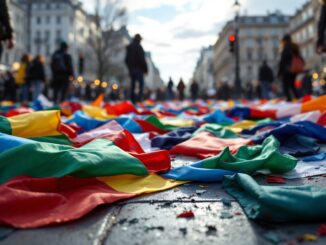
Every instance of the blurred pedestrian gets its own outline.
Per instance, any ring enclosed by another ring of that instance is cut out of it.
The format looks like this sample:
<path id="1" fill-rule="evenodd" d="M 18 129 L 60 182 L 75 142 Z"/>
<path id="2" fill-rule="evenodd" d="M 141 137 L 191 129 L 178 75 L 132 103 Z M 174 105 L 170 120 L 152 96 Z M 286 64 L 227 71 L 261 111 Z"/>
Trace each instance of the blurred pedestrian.
<path id="1" fill-rule="evenodd" d="M 326 52 L 326 0 L 320 0 L 321 4 L 321 12 L 319 21 L 318 26 L 318 30 L 317 47 L 317 53 L 320 54 L 324 52 Z"/>
<path id="2" fill-rule="evenodd" d="M 244 87 L 246 97 L 248 100 L 252 100 L 253 98 L 254 90 L 253 85 L 251 81 L 248 81 L 245 86 L 245 89 Z"/>
<path id="3" fill-rule="evenodd" d="M 52 79 L 52 86 L 54 90 L 54 94 L 53 99 L 55 103 L 63 102 L 66 99 L 70 83 L 73 79 L 74 75 L 74 71 L 72 62 L 72 58 L 68 51 L 69 47 L 66 42 L 62 42 L 59 49 L 52 55 L 51 63 Z"/>
<path id="4" fill-rule="evenodd" d="M 12 49 L 14 47 L 13 30 L 13 29 L 11 25 L 10 17 L 8 9 L 7 1 L 5 0 L 0 0 L 0 62 L 1 60 L 1 59 L 3 51 L 3 43 L 7 42 L 7 47 L 8 49 Z"/>
<path id="5" fill-rule="evenodd" d="M 143 97 L 144 83 L 144 74 L 148 74 L 148 67 L 146 62 L 145 53 L 143 48 L 141 45 L 142 38 L 140 34 L 136 34 L 132 42 L 127 46 L 125 62 L 128 68 L 131 81 L 130 100 L 134 103 L 138 101 L 142 101 Z M 136 96 L 136 86 L 137 82 L 139 86 L 138 93 Z"/>
<path id="6" fill-rule="evenodd" d="M 291 36 L 287 33 L 282 40 L 282 48 L 281 59 L 279 65 L 279 69 L 278 76 L 282 82 L 284 95 L 285 95 L 288 101 L 291 101 L 293 97 L 298 100 L 299 94 L 295 86 L 295 83 L 297 75 L 304 70 L 304 62 L 302 57 L 300 53 L 299 46 L 293 42 Z"/>
<path id="7" fill-rule="evenodd" d="M 226 101 L 230 99 L 230 91 L 231 89 L 228 83 L 228 79 L 227 78 L 223 78 L 221 82 L 218 85 L 218 87 L 217 96 L 219 100 L 223 100 Z"/>
<path id="8" fill-rule="evenodd" d="M 16 84 L 17 84 L 20 96 L 20 101 L 25 102 L 27 102 L 29 99 L 29 84 L 28 71 L 30 67 L 31 60 L 31 56 L 28 54 L 24 54 L 21 59 L 19 68 L 16 75 Z"/>
<path id="9" fill-rule="evenodd" d="M 45 62 L 43 57 L 41 55 L 37 55 L 32 62 L 28 70 L 28 76 L 30 84 L 30 87 L 32 91 L 32 99 L 33 101 L 37 100 L 38 96 L 41 94 L 45 84 L 46 80 L 44 65 Z"/>
<path id="10" fill-rule="evenodd" d="M 313 91 L 312 80 L 312 75 L 310 71 L 310 70 L 307 69 L 305 72 L 304 77 L 302 79 L 302 93 L 304 96 L 307 95 L 312 95 Z"/>
<path id="11" fill-rule="evenodd" d="M 179 98 L 179 100 L 183 101 L 185 97 L 185 91 L 186 87 L 184 82 L 182 78 L 181 77 L 177 87 Z"/>
<path id="12" fill-rule="evenodd" d="M 13 102 L 16 102 L 16 88 L 15 79 L 11 71 L 6 71 L 4 78 L 4 91 L 3 100 L 9 100 Z"/>
<path id="13" fill-rule="evenodd" d="M 190 89 L 191 97 L 192 101 L 196 101 L 198 97 L 199 87 L 199 86 L 196 80 L 193 80 L 191 84 Z"/>
<path id="14" fill-rule="evenodd" d="M 270 96 L 272 89 L 271 90 L 272 86 L 271 85 L 274 80 L 274 75 L 272 70 L 268 65 L 267 61 L 265 59 L 259 69 L 259 76 L 258 80 L 260 81 L 262 92 L 262 97 L 265 99 L 271 99 L 271 96 Z"/>
<path id="15" fill-rule="evenodd" d="M 174 90 L 173 92 L 174 83 L 171 77 L 170 76 L 169 81 L 167 87 L 167 100 L 169 100 L 169 101 L 174 99 Z"/>

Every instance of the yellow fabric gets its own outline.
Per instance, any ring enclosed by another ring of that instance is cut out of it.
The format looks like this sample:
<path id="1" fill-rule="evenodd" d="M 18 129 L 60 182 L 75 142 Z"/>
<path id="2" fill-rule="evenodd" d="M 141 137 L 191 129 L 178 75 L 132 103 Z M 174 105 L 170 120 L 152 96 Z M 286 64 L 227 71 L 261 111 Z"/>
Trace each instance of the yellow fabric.
<path id="1" fill-rule="evenodd" d="M 173 180 L 165 179 L 155 174 L 151 174 L 145 177 L 141 177 L 132 175 L 121 175 L 109 177 L 102 177 L 96 178 L 99 180 L 105 183 L 105 184 L 119 192 L 134 194 L 143 194 L 156 192 L 169 189 L 183 184 L 188 182 L 177 181 Z"/>
<path id="2" fill-rule="evenodd" d="M 245 120 L 234 124 L 230 126 L 224 127 L 227 129 L 233 131 L 233 132 L 238 134 L 242 132 L 243 130 L 252 128 L 253 127 L 257 125 L 257 123 L 253 121 Z"/>
<path id="3" fill-rule="evenodd" d="M 85 104 L 82 108 L 83 112 L 84 112 L 89 116 L 96 119 L 101 120 L 115 119 L 118 116 L 112 115 L 108 115 L 105 109 L 103 109 L 99 107 L 92 106 L 86 105 Z"/>
<path id="4" fill-rule="evenodd" d="M 17 72 L 16 79 L 16 84 L 18 85 L 22 85 L 26 83 L 25 77 L 26 77 L 27 64 L 22 63 L 20 66 L 20 67 Z"/>
<path id="5" fill-rule="evenodd" d="M 166 119 L 162 118 L 164 119 L 160 119 L 161 123 L 165 125 L 179 127 L 190 127 L 195 125 L 195 122 L 192 120 L 186 119 L 170 118 Z"/>
<path id="6" fill-rule="evenodd" d="M 8 118 L 9 123 L 10 122 L 12 130 L 12 135 L 25 138 L 31 138 L 48 136 L 52 136 L 61 135 L 58 131 L 60 124 L 60 111 L 39 111 L 41 112 L 36 112 L 25 114 L 20 115 Z"/>
<path id="7" fill-rule="evenodd" d="M 303 103 L 301 111 L 303 113 L 314 111 L 318 110 L 322 112 L 322 113 L 326 111 L 326 95 L 325 95 L 311 101 L 309 101 L 305 103 Z"/>

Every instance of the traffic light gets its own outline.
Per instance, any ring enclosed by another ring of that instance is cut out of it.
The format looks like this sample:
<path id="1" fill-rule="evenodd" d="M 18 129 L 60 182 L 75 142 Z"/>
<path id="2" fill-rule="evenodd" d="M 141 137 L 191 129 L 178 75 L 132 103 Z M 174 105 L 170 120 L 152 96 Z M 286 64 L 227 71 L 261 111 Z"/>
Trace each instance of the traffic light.
<path id="1" fill-rule="evenodd" d="M 229 36 L 229 40 L 230 52 L 233 53 L 235 52 L 235 46 L 236 40 L 236 36 L 232 34 L 232 35 Z"/>

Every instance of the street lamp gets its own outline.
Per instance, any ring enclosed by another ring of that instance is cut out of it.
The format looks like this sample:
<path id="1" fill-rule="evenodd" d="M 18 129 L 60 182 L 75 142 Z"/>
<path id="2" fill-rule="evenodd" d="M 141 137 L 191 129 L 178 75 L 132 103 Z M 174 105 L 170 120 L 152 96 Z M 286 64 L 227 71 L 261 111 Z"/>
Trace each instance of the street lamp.
<path id="1" fill-rule="evenodd" d="M 239 33 L 239 18 L 241 7 L 241 6 L 238 0 L 235 0 L 235 2 L 233 6 L 233 8 L 235 15 L 234 25 L 235 29 L 235 53 L 234 51 L 235 57 L 235 80 L 236 94 L 237 98 L 240 98 L 242 89 L 241 87 L 240 68 L 240 56 Z"/>

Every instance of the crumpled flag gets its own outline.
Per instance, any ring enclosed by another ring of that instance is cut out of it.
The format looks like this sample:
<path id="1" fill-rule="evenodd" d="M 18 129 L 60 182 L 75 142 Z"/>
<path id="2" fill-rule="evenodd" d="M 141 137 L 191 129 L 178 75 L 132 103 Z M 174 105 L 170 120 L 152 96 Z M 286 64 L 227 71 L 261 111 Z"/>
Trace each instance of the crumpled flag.
<path id="1" fill-rule="evenodd" d="M 315 139 L 308 137 L 300 135 L 294 135 L 282 142 L 280 150 L 282 153 L 291 155 L 297 157 L 301 157 L 313 155 L 318 153 L 320 149 L 320 145 L 318 144 L 317 143 Z"/>
<path id="2" fill-rule="evenodd" d="M 313 123 L 309 121 L 299 121 L 301 122 L 281 124 L 283 125 L 278 127 L 262 133 L 256 135 L 252 137 L 252 140 L 257 144 L 261 143 L 266 138 L 272 135 L 278 139 L 281 143 L 283 142 L 290 137 L 294 135 L 300 135 L 316 139 L 322 143 L 326 143 L 326 128 L 320 125 Z"/>
<path id="3" fill-rule="evenodd" d="M 112 121 L 96 129 L 84 133 L 73 139 L 75 147 L 81 147 L 86 144 L 96 139 L 107 139 L 113 142 L 117 146 L 124 151 L 135 157 L 141 161 L 145 165 L 149 172 L 165 172 L 169 170 L 171 166 L 170 157 L 168 151 L 156 151 L 145 153 L 138 141 L 134 137 L 129 131 L 124 129 L 115 121 Z"/>
<path id="4" fill-rule="evenodd" d="M 223 188 L 232 196 L 238 200 L 248 218 L 255 220 L 261 220 L 271 222 L 297 222 L 320 221 L 324 221 L 326 218 L 326 189 L 321 187 L 305 185 L 303 186 L 260 186 L 251 176 L 244 174 L 237 174 L 233 176 L 225 176 L 223 183 Z"/>
<path id="5" fill-rule="evenodd" d="M 315 99 L 302 104 L 301 111 L 301 112 L 305 113 L 306 112 L 314 111 L 318 110 L 322 112 L 322 113 L 326 111 L 326 95 L 322 96 L 321 96 Z"/>
<path id="6" fill-rule="evenodd" d="M 225 139 L 232 138 L 239 138 L 239 135 L 238 135 L 232 131 L 227 129 L 222 126 L 215 124 L 205 124 L 193 133 L 196 135 L 200 133 L 201 132 L 208 132 L 212 134 L 216 137 Z"/>
<path id="7" fill-rule="evenodd" d="M 218 110 L 216 110 L 216 111 L 208 115 L 203 117 L 203 120 L 208 123 L 224 124 L 229 125 L 229 124 L 233 124 L 234 122 L 231 118 L 227 117 L 222 111 Z"/>
<path id="8" fill-rule="evenodd" d="M 75 148 L 68 146 L 30 141 L 12 136 L 1 134 L 0 136 L 1 145 L 9 141 L 12 141 L 10 148 L 4 149 L 0 155 L 0 184 L 12 178 L 20 176 L 43 177 L 62 177 L 66 176 L 87 177 L 109 176 L 123 174 L 131 174 L 139 176 L 147 175 L 149 172 L 144 163 L 140 160 L 117 147 L 112 141 L 105 139 L 97 139 L 79 148 Z M 154 173 L 155 170 L 162 171 L 162 166 L 158 165 L 156 161 L 149 161 L 150 167 Z M 163 166 L 163 170 L 167 170 L 166 166 Z"/>
<path id="9" fill-rule="evenodd" d="M 172 125 L 164 124 L 155 116 L 150 116 L 146 118 L 146 121 L 150 123 L 156 127 L 163 130 L 167 131 L 171 131 L 177 129 L 178 127 Z"/>
<path id="10" fill-rule="evenodd" d="M 87 105 L 83 105 L 82 110 L 84 112 L 90 117 L 95 119 L 102 120 L 107 120 L 116 118 L 118 116 L 112 115 L 108 115 L 105 109 L 99 107 Z"/>
<path id="11" fill-rule="evenodd" d="M 183 128 L 177 129 L 169 133 L 155 137 L 151 140 L 151 145 L 152 147 L 156 147 L 161 149 L 165 149 L 169 150 L 170 149 L 176 145 L 185 141 L 191 138 L 193 133 L 199 128 L 197 127 L 187 127 Z"/>
<path id="12" fill-rule="evenodd" d="M 224 175 L 231 175 L 236 172 L 252 174 L 259 170 L 268 170 L 272 173 L 276 174 L 280 174 L 288 172 L 294 169 L 297 163 L 297 159 L 289 155 L 282 155 L 279 151 L 279 143 L 273 136 L 267 138 L 262 145 L 252 146 L 243 146 L 239 148 L 238 152 L 234 155 L 231 154 L 229 148 L 227 148 L 217 156 L 203 160 L 192 165 L 188 166 L 184 166 L 170 170 L 169 172 L 163 175 L 166 178 L 187 181 L 216 182 L 221 181 Z"/>
<path id="13" fill-rule="evenodd" d="M 221 152 L 227 147 L 231 148 L 230 149 L 231 153 L 235 153 L 241 146 L 253 144 L 250 139 L 237 138 L 230 138 L 224 139 L 216 137 L 212 134 L 208 132 L 200 132 L 190 139 L 177 145 L 170 150 L 170 154 L 177 154 L 197 157 L 201 159 L 205 159 L 206 158 L 215 156 Z"/>
<path id="14" fill-rule="evenodd" d="M 5 133 L 7 134 L 25 138 L 32 138 L 50 136 L 56 136 L 61 135 L 60 129 L 61 119 L 60 115 L 60 111 L 41 111 L 39 112 L 34 112 L 26 114 L 19 115 L 8 118 L 4 117 L 0 117 L 0 133 Z"/>
<path id="15" fill-rule="evenodd" d="M 92 130 L 104 125 L 105 124 L 109 122 L 109 120 L 100 120 L 92 118 L 87 115 L 83 112 L 82 111 L 78 111 L 72 115 L 74 116 L 67 121 L 66 120 L 66 124 L 70 124 L 74 123 L 86 131 Z M 133 133 L 141 133 L 142 131 L 140 125 L 133 120 L 129 118 L 125 117 L 114 118 L 115 122 L 116 121 L 124 128 L 128 130 Z"/>
<path id="16" fill-rule="evenodd" d="M 242 120 L 244 121 L 238 122 L 229 126 L 226 126 L 225 128 L 232 131 L 233 132 L 238 134 L 242 133 L 243 130 L 252 128 L 256 126 L 257 124 L 257 122 L 246 120 Z"/>
<path id="17" fill-rule="evenodd" d="M 53 178 L 41 178 L 19 177 L 11 180 L 0 186 L 0 223 L 9 226 L 19 228 L 34 228 L 56 224 L 60 224 L 79 219 L 91 211 L 96 207 L 103 204 L 109 204 L 143 194 L 156 192 L 169 189 L 184 183 L 165 179 L 155 174 L 142 177 L 130 175 L 124 175 L 101 178 L 77 178 L 73 177 Z"/>

